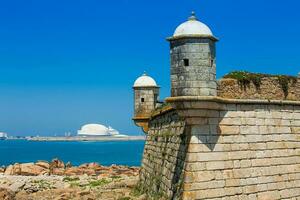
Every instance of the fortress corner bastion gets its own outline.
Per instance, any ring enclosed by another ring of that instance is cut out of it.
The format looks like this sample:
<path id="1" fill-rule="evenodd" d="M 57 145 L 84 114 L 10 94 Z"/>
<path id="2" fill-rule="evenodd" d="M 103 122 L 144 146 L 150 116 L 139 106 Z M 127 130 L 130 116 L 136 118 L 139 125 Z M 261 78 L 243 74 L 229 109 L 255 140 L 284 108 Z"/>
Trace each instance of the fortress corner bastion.
<path id="1" fill-rule="evenodd" d="M 198 20 L 193 12 L 188 20 L 177 27 L 173 35 L 167 39 L 170 43 L 171 94 L 163 103 L 158 101 L 159 97 L 159 88 L 155 80 L 145 73 L 134 82 L 134 122 L 142 128 L 147 137 L 143 156 L 138 189 L 146 194 L 150 199 L 181 199 L 185 200 L 204 199 L 249 199 L 253 200 L 300 199 L 300 77 L 257 74 L 246 72 L 232 72 L 220 80 L 216 80 L 216 44 L 218 40 L 208 26 Z"/>

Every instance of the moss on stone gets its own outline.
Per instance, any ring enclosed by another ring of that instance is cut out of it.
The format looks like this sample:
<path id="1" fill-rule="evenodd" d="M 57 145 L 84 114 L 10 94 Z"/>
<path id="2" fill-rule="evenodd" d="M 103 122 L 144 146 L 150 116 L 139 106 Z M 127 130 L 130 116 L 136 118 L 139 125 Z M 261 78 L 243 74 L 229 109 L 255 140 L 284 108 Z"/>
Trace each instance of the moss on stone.
<path id="1" fill-rule="evenodd" d="M 171 107 L 171 104 L 165 102 L 163 103 L 154 109 L 152 113 L 150 114 L 152 115 L 156 115 L 154 114 L 160 113 L 165 110 L 166 110 Z"/>
<path id="2" fill-rule="evenodd" d="M 229 78 L 236 79 L 241 86 L 245 89 L 250 86 L 250 83 L 253 83 L 257 89 L 259 89 L 261 84 L 262 78 L 275 78 L 278 80 L 278 84 L 279 84 L 284 94 L 285 98 L 288 96 L 289 88 L 289 84 L 295 84 L 297 81 L 297 77 L 294 76 L 282 75 L 263 74 L 259 73 L 253 73 L 245 71 L 234 71 L 227 74 L 222 78 Z"/>

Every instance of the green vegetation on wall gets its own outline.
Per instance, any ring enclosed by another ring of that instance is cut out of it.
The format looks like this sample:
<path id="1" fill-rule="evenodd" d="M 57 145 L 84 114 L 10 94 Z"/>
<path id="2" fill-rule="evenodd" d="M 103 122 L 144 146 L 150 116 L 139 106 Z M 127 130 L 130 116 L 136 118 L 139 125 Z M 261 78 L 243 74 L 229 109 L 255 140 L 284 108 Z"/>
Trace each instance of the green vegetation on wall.
<path id="1" fill-rule="evenodd" d="M 286 98 L 288 96 L 289 88 L 289 84 L 295 84 L 297 81 L 297 77 L 285 75 L 273 75 L 269 74 L 253 73 L 245 71 L 234 71 L 230 73 L 225 75 L 223 78 L 229 78 L 236 79 L 241 86 L 245 89 L 250 86 L 250 83 L 253 83 L 257 89 L 259 89 L 261 85 L 261 82 L 263 78 L 275 78 L 278 80 L 278 84 L 279 84 Z"/>

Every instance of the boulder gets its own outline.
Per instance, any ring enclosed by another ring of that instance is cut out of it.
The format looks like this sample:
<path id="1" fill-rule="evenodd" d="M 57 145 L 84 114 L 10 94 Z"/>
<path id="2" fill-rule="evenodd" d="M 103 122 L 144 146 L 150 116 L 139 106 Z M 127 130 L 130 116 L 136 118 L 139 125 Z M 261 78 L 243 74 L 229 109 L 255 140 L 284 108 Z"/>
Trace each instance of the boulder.
<path id="1" fill-rule="evenodd" d="M 94 163 L 89 163 L 88 166 L 88 168 L 98 170 L 99 169 L 100 170 L 104 168 L 98 163 L 96 162 L 92 162 Z"/>
<path id="2" fill-rule="evenodd" d="M 71 162 L 67 162 L 65 166 L 67 168 L 73 167 L 72 166 Z"/>
<path id="3" fill-rule="evenodd" d="M 87 169 L 83 171 L 83 174 L 90 175 L 88 176 L 96 175 L 96 173 L 94 169 Z"/>
<path id="4" fill-rule="evenodd" d="M 13 170 L 13 175 L 21 175 L 21 164 L 17 163 L 15 165 L 14 163 Z"/>
<path id="5" fill-rule="evenodd" d="M 50 174 L 55 175 L 65 175 L 65 169 L 63 168 L 55 168 L 51 169 L 51 170 Z"/>
<path id="6" fill-rule="evenodd" d="M 4 174 L 7 175 L 13 175 L 14 171 L 13 173 L 14 167 L 13 165 L 9 165 L 5 170 Z"/>
<path id="7" fill-rule="evenodd" d="M 18 180 L 14 182 L 13 183 L 13 184 L 9 186 L 9 189 L 14 192 L 18 192 L 23 189 L 23 188 L 26 184 L 25 180 Z"/>
<path id="8" fill-rule="evenodd" d="M 87 168 L 89 166 L 87 165 L 89 164 L 85 163 L 78 166 L 80 168 Z"/>
<path id="9" fill-rule="evenodd" d="M 50 166 L 49 162 L 45 161 L 38 161 L 34 164 L 36 165 L 46 169 L 49 169 L 50 167 Z"/>
<path id="10" fill-rule="evenodd" d="M 50 168 L 65 168 L 65 166 L 64 162 L 56 158 L 54 159 L 50 162 Z"/>
<path id="11" fill-rule="evenodd" d="M 5 166 L 1 166 L 0 169 L 0 173 L 4 173 L 6 169 L 6 167 Z"/>
<path id="12" fill-rule="evenodd" d="M 3 200 L 13 200 L 15 199 L 15 195 L 14 192 L 13 192 L 9 190 L 4 188 L 0 188 L 0 199 Z"/>
<path id="13" fill-rule="evenodd" d="M 68 176 L 76 175 L 80 175 L 84 174 L 84 170 L 83 168 L 75 167 L 71 167 L 65 170 L 65 175 Z"/>
<path id="14" fill-rule="evenodd" d="M 49 174 L 49 169 L 45 169 L 45 168 L 38 165 L 36 165 L 33 163 L 25 163 L 20 165 L 20 173 L 17 174 L 21 175 L 30 176 L 35 176 L 40 175 Z"/>

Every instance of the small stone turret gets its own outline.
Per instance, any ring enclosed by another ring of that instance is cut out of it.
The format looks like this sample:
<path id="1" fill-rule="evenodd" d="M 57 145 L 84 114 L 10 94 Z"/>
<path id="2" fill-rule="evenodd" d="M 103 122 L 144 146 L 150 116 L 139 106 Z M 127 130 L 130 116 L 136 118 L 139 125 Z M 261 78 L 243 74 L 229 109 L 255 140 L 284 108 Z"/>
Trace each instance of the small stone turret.
<path id="1" fill-rule="evenodd" d="M 133 119 L 137 125 L 142 127 L 144 131 L 147 131 L 148 121 L 150 117 L 151 113 L 155 108 L 158 102 L 159 94 L 159 88 L 156 83 L 154 79 L 149 76 L 145 73 L 143 75 L 138 78 L 135 82 L 133 86 L 134 94 L 134 117 Z"/>
<path id="2" fill-rule="evenodd" d="M 216 73 L 216 57 L 215 42 L 218 41 L 213 35 L 210 29 L 196 18 L 194 11 L 191 17 L 185 22 L 178 26 L 173 36 L 167 39 L 170 43 L 171 69 L 171 96 L 216 96 L 217 92 Z"/>

